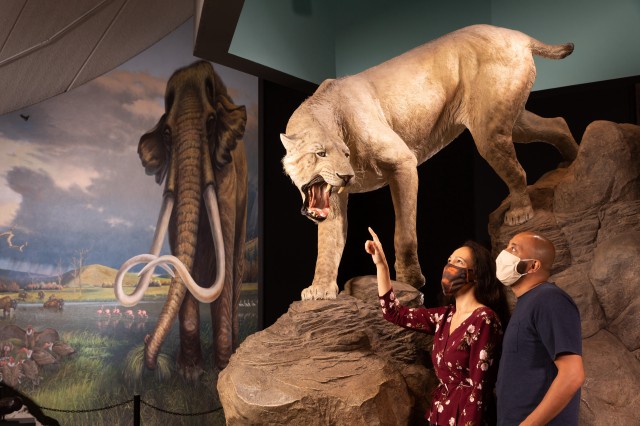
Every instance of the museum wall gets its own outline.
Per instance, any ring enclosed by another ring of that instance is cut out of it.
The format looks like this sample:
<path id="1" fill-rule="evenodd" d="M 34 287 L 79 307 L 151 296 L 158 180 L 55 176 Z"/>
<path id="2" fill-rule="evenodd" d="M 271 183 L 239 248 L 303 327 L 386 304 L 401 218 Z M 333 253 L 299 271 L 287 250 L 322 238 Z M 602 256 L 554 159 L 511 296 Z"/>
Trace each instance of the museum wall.
<path id="1" fill-rule="evenodd" d="M 233 54 L 304 79 L 316 83 L 335 75 L 333 23 L 332 25 L 332 3 L 324 1 L 261 1 L 245 0 L 229 50 Z"/>
<path id="2" fill-rule="evenodd" d="M 536 58 L 537 76 L 533 91 L 633 76 L 640 74 L 640 25 L 640 3 L 636 0 L 616 0 L 609 2 L 603 2 L 596 0 L 565 0 L 561 1 L 545 0 L 533 2 L 524 1 L 492 0 L 491 24 L 517 29 L 548 43 L 573 42 L 576 48 L 571 56 L 560 62 L 546 59 Z"/>
<path id="3" fill-rule="evenodd" d="M 328 2 L 317 0 L 270 1 L 268 6 L 259 0 L 246 0 L 228 53 L 263 64 L 280 71 L 318 84 L 324 79 L 356 73 L 439 36 L 467 25 L 485 23 L 516 29 L 548 43 L 574 42 L 576 51 L 562 62 L 536 58 L 538 73 L 533 91 L 640 75 L 640 25 L 640 7 L 636 0 L 615 0 L 611 2 L 601 2 L 597 0 L 567 0 L 560 2 L 545 0 L 538 2 L 491 0 L 455 2 L 438 2 L 403 0 L 393 2 L 358 0 Z"/>
<path id="4" fill-rule="evenodd" d="M 491 24 L 491 0 L 455 2 L 439 2 L 402 0 L 397 2 L 378 1 L 373 3 L 358 1 L 343 2 L 336 8 L 335 19 L 335 48 L 336 76 L 341 76 L 354 74 L 398 55 L 437 37 L 466 26 L 477 24 Z"/>

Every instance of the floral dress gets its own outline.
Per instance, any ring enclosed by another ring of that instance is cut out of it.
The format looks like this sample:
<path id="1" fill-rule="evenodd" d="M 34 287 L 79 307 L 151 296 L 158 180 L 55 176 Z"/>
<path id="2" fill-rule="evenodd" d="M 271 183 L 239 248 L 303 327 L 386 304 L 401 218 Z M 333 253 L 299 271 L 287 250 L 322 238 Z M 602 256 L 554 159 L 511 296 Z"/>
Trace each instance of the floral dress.
<path id="1" fill-rule="evenodd" d="M 406 328 L 434 335 L 432 354 L 432 360 L 439 385 L 434 389 L 431 407 L 425 416 L 429 423 L 446 426 L 462 425 L 466 426 L 491 424 L 495 423 L 494 414 L 494 387 L 502 340 L 502 327 L 496 313 L 488 307 L 479 307 L 455 329 L 450 331 L 451 320 L 455 310 L 455 305 L 432 308 L 409 308 L 401 305 L 392 290 L 380 298 L 383 315 L 386 320 Z"/>

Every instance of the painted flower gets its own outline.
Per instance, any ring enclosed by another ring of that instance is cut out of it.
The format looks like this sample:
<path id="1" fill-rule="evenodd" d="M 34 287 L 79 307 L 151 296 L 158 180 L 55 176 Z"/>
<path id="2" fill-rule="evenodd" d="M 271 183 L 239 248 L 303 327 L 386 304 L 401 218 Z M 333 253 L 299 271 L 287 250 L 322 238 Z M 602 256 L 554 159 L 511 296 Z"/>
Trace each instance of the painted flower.
<path id="1" fill-rule="evenodd" d="M 485 362 L 486 363 L 481 363 L 480 367 L 482 371 L 487 371 L 489 367 L 489 364 Z"/>
<path id="2" fill-rule="evenodd" d="M 482 360 L 486 360 L 488 356 L 488 355 L 487 351 L 483 349 L 483 350 L 480 351 L 479 358 Z"/>
<path id="3" fill-rule="evenodd" d="M 385 301 L 384 299 L 380 299 L 380 303 L 383 308 L 385 305 Z"/>
<path id="4" fill-rule="evenodd" d="M 468 326 L 467 331 L 467 332 L 471 334 L 475 332 L 475 326 L 472 324 Z"/>
<path id="5" fill-rule="evenodd" d="M 455 418 L 451 417 L 449 420 L 449 425 L 451 426 L 455 426 L 456 423 Z"/>

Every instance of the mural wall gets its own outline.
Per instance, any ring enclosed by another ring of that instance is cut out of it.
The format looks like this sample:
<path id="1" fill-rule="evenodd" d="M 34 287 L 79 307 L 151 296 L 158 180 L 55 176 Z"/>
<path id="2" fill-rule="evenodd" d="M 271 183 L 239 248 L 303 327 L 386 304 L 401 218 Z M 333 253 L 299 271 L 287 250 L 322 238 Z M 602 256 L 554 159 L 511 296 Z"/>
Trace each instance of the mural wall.
<path id="1" fill-rule="evenodd" d="M 113 282 L 119 266 L 132 256 L 150 251 L 164 189 L 152 176 L 146 176 L 137 151 L 140 137 L 153 128 L 165 111 L 165 87 L 172 72 L 197 60 L 191 55 L 193 21 L 187 22 L 166 38 L 118 68 L 73 91 L 0 117 L 0 300 L 0 368 L 4 383 L 27 395 L 40 406 L 64 411 L 44 411 L 64 424 L 128 424 L 132 418 L 132 404 L 120 404 L 140 394 L 142 401 L 142 416 L 148 423 L 192 424 L 215 423 L 222 419 L 216 392 L 217 371 L 211 355 L 215 349 L 209 310 L 201 305 L 200 316 L 204 371 L 195 382 L 186 382 L 176 370 L 175 357 L 179 344 L 177 323 L 173 325 L 157 359 L 157 369 L 148 371 L 143 364 L 145 336 L 153 331 L 169 289 L 170 275 L 158 268 L 142 301 L 133 307 L 122 306 L 114 296 Z M 244 135 L 248 175 L 248 192 L 244 272 L 238 310 L 240 340 L 258 329 L 258 78 L 218 65 L 213 65 L 234 103 L 246 107 L 247 120 Z M 132 292 L 137 278 L 125 278 L 125 292 Z M 160 254 L 170 254 L 166 240 Z M 110 409 L 91 412 L 85 411 L 105 407 Z M 198 417 L 178 415 L 200 413 Z"/>

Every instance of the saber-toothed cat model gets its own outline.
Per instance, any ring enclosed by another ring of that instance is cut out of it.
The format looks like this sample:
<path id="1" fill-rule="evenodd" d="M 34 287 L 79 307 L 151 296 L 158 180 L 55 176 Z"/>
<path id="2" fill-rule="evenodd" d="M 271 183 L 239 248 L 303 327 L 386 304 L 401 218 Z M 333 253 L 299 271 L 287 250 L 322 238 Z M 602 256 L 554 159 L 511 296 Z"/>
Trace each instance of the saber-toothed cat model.
<path id="1" fill-rule="evenodd" d="M 573 52 L 573 44 L 548 45 L 517 31 L 485 25 L 473 25 L 448 34 L 355 75 L 326 81 L 293 113 L 281 138 L 287 152 L 283 159 L 284 169 L 301 192 L 303 203 L 302 213 L 318 223 L 318 254 L 313 284 L 302 291 L 302 299 L 328 299 L 336 297 L 338 290 L 336 279 L 346 237 L 348 192 L 368 192 L 389 184 L 395 211 L 395 247 L 397 280 L 419 287 L 424 284 L 417 254 L 416 218 L 418 183 L 417 167 L 455 139 L 465 128 L 469 129 L 479 152 L 508 186 L 510 207 L 503 220 L 510 225 L 522 224 L 534 215 L 527 191 L 526 176 L 516 157 L 513 142 L 543 141 L 554 145 L 568 162 L 575 158 L 578 147 L 563 118 L 543 118 L 523 109 L 536 75 L 533 54 L 558 60 Z"/>

